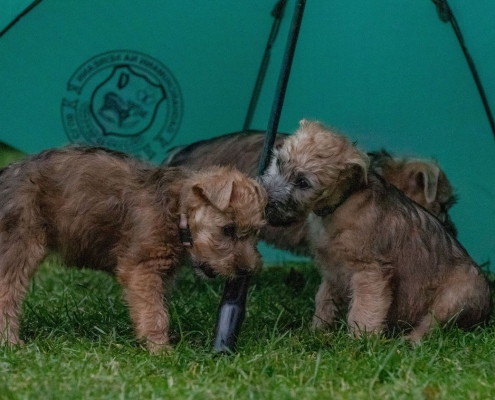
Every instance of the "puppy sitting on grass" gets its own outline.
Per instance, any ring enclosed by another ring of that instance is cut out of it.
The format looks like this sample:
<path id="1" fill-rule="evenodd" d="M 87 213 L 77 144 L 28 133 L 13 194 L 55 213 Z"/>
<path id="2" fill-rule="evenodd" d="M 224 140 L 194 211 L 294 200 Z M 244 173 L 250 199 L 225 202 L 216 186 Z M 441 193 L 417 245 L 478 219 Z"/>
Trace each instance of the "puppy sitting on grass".
<path id="1" fill-rule="evenodd" d="M 485 321 L 491 312 L 491 294 L 486 278 L 464 249 L 435 216 L 413 201 L 377 174 L 369 170 L 369 160 L 366 154 L 357 149 L 342 136 L 333 132 L 320 123 L 303 120 L 297 133 L 284 142 L 275 164 L 298 163 L 297 160 L 286 158 L 288 154 L 311 155 L 314 161 L 313 173 L 317 173 L 320 180 L 325 176 L 325 193 L 315 201 L 316 214 L 310 214 L 308 222 L 315 263 L 320 267 L 323 279 L 315 299 L 316 310 L 313 324 L 316 328 L 335 322 L 338 305 L 349 305 L 348 322 L 353 333 L 374 332 L 396 328 L 409 331 L 409 340 L 417 341 L 433 326 L 455 320 L 460 328 L 470 328 Z M 305 178 L 311 182 L 318 177 L 305 171 Z M 274 187 L 264 184 L 268 192 L 273 192 Z"/>
<path id="2" fill-rule="evenodd" d="M 256 247 L 258 230 L 264 225 L 265 192 L 255 181 L 230 168 L 218 167 L 202 172 L 194 172 L 181 168 L 156 168 L 122 154 L 98 148 L 70 147 L 59 150 L 48 150 L 3 169 L 0 174 L 0 340 L 12 344 L 21 343 L 18 334 L 18 313 L 30 278 L 49 250 L 59 252 L 68 265 L 105 270 L 114 273 L 123 287 L 137 337 L 145 342 L 151 351 L 157 351 L 168 345 L 169 315 L 166 305 L 167 290 L 184 255 L 189 255 L 193 266 L 208 276 L 220 275 L 231 278 L 241 273 L 250 273 L 260 267 L 261 259 Z"/>

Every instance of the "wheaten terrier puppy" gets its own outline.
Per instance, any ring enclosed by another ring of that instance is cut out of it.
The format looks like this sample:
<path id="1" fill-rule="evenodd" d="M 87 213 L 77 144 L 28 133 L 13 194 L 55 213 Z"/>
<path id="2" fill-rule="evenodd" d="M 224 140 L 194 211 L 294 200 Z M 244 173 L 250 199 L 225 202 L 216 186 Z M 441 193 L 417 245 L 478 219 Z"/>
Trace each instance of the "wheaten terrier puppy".
<path id="1" fill-rule="evenodd" d="M 368 170 L 369 163 L 368 156 L 353 145 L 344 137 L 333 132 L 320 123 L 302 120 L 297 134 L 285 141 L 274 164 L 290 163 L 298 175 L 312 186 L 316 180 L 323 182 L 325 194 L 314 200 L 316 213 L 310 215 L 308 220 L 310 239 L 315 261 L 322 273 L 323 280 L 315 299 L 316 309 L 313 326 L 318 327 L 334 322 L 339 305 L 349 306 L 348 323 L 355 334 L 397 329 L 410 331 L 409 338 L 416 342 L 434 325 L 455 321 L 461 328 L 469 328 L 487 320 L 491 310 L 491 297 L 489 285 L 484 275 L 462 246 L 445 228 L 437 218 L 373 171 Z M 288 157 L 289 154 L 302 154 L 304 148 L 315 161 L 314 167 L 303 171 L 295 168 L 303 163 Z M 284 148 L 298 150 L 284 152 Z"/>

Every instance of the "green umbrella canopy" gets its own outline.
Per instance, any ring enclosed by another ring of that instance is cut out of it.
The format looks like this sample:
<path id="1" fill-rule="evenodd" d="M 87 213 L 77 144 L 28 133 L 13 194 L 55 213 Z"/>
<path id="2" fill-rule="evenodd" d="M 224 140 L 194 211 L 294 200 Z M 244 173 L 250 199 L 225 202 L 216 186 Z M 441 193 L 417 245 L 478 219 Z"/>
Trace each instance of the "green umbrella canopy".
<path id="1" fill-rule="evenodd" d="M 260 0 L 233 4 L 224 0 L 213 2 L 138 2 L 127 0 L 109 3 L 92 0 L 73 2 L 46 0 L 36 3 L 14 24 L 16 16 L 33 3 L 1 0 L 8 12 L 0 14 L 0 75 L 0 140 L 29 153 L 71 142 L 81 142 L 104 145 L 132 153 L 155 162 L 160 162 L 167 148 L 241 129 L 273 19 L 270 14 L 275 2 Z M 278 130 L 294 132 L 301 117 L 319 119 L 345 133 L 366 150 L 385 148 L 393 153 L 435 158 L 446 172 L 459 195 L 459 202 L 451 211 L 461 242 L 478 263 L 495 259 L 495 140 L 472 75 L 450 24 L 441 21 L 432 0 L 337 1 L 308 0 Z M 489 103 L 495 108 L 495 30 L 493 26 L 495 4 L 489 0 L 470 2 L 451 0 L 450 5 L 462 31 L 466 44 L 475 63 Z M 251 128 L 266 129 L 294 2 L 290 0 L 276 41 Z M 265 261 L 288 259 L 286 254 L 265 250 Z"/>

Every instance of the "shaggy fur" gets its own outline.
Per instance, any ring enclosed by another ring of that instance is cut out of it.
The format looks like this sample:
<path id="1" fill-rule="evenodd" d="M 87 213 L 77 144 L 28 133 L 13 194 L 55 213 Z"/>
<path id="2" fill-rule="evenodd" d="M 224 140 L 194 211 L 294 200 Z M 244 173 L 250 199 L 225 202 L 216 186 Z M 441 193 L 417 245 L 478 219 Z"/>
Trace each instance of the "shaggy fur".
<path id="1" fill-rule="evenodd" d="M 315 175 L 315 163 L 325 160 L 323 152 L 305 157 L 298 157 L 294 152 L 301 151 L 305 154 L 305 150 L 291 144 L 290 135 L 278 133 L 276 139 L 272 165 L 265 174 L 263 181 L 267 186 L 270 197 L 270 221 L 261 232 L 260 238 L 275 247 L 301 255 L 310 255 L 310 245 L 307 233 L 306 217 L 312 209 L 312 198 L 322 195 L 324 186 Z M 452 186 L 444 173 L 434 161 L 429 160 L 394 157 L 382 149 L 381 151 L 368 153 L 371 161 L 371 168 L 414 200 L 438 217 L 452 234 L 456 235 L 456 229 L 448 214 L 448 210 L 455 202 Z M 246 131 L 233 133 L 197 142 L 187 146 L 172 149 L 164 163 L 170 166 L 187 166 L 195 169 L 199 169 L 213 165 L 233 165 L 241 171 L 255 177 L 258 161 L 265 137 L 265 131 Z M 294 170 L 311 172 L 313 179 L 313 186 L 302 190 L 297 185 L 298 174 L 293 174 Z M 289 215 L 277 215 L 280 209 L 290 209 Z M 280 219 L 288 226 L 279 227 Z M 279 157 L 278 165 L 273 165 Z M 281 162 L 285 159 L 291 162 Z M 291 225 L 286 224 L 292 221 Z"/>
<path id="2" fill-rule="evenodd" d="M 394 157 L 384 150 L 368 153 L 371 163 L 371 170 L 379 174 L 389 183 L 401 190 L 407 196 L 439 218 L 445 227 L 452 235 L 457 236 L 457 230 L 448 213 L 449 209 L 455 204 L 457 200 L 450 183 L 444 172 L 435 161 L 411 158 L 400 158 Z"/>
<path id="3" fill-rule="evenodd" d="M 447 232 L 439 220 L 373 171 L 368 172 L 368 157 L 357 149 L 342 136 L 336 134 L 320 123 L 303 121 L 294 138 L 296 145 L 306 149 L 307 154 L 319 154 L 319 149 L 329 146 L 321 163 L 334 167 L 326 169 L 326 194 L 322 203 L 317 203 L 320 215 L 311 214 L 308 221 L 315 262 L 321 270 L 323 280 L 316 296 L 314 326 L 319 327 L 334 323 L 339 305 L 349 306 L 348 322 L 354 333 L 379 332 L 385 329 L 410 330 L 409 338 L 416 342 L 433 326 L 454 320 L 461 328 L 469 328 L 487 320 L 491 310 L 491 297 L 488 282 L 479 268 L 453 236 Z"/>
<path id="4" fill-rule="evenodd" d="M 264 224 L 263 214 L 266 203 L 266 194 L 259 184 L 234 169 L 216 167 L 203 172 L 195 173 L 183 168 L 156 168 L 122 154 L 97 148 L 70 148 L 46 151 L 5 168 L 0 175 L 0 330 L 2 342 L 21 343 L 18 334 L 18 314 L 29 280 L 49 250 L 58 252 L 68 265 L 105 270 L 115 274 L 124 291 L 137 337 L 145 341 L 152 352 L 168 345 L 169 315 L 166 305 L 167 289 L 184 256 L 189 256 L 193 266 L 208 276 L 219 275 L 231 277 L 256 270 L 262 263 L 256 247 L 257 233 Z M 192 247 L 186 247 L 180 242 L 179 225 L 181 213 L 186 217 L 192 238 Z"/>
<path id="5" fill-rule="evenodd" d="M 448 221 L 447 210 L 453 203 L 452 189 L 446 177 L 434 163 L 422 160 L 397 159 L 384 152 L 371 153 L 371 172 L 367 156 L 341 136 L 319 123 L 302 120 L 296 135 L 277 138 L 278 144 L 262 181 L 269 197 L 267 212 L 270 224 L 262 232 L 263 239 L 290 250 L 298 248 L 305 252 L 311 245 L 315 261 L 322 272 L 323 280 L 316 296 L 315 328 L 333 324 L 339 307 L 349 307 L 348 320 L 354 332 L 402 329 L 410 331 L 410 340 L 418 341 L 435 323 L 443 324 L 454 318 L 460 327 L 468 328 L 486 320 L 491 310 L 491 299 L 489 287 L 483 274 L 456 239 Z M 205 165 L 234 163 L 245 171 L 253 174 L 263 138 L 259 132 L 252 135 L 237 133 L 194 144 L 176 152 L 169 161 L 172 165 L 185 164 L 198 168 Z M 382 178 L 387 179 L 419 203 L 414 202 Z M 283 229 L 273 225 L 296 223 Z M 446 225 L 433 215 L 429 211 L 436 214 Z M 309 225 L 310 235 L 305 236 Z"/>

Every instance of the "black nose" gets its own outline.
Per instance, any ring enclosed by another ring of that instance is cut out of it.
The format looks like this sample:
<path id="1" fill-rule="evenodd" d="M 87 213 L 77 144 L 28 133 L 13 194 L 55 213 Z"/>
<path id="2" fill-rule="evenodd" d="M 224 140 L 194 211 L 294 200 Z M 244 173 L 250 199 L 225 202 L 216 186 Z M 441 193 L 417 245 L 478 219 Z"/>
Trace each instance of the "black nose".
<path id="1" fill-rule="evenodd" d="M 281 220 L 280 211 L 276 206 L 272 204 L 268 204 L 265 209 L 265 217 L 269 224 L 272 225 L 277 226 L 285 224 L 282 218 Z"/>
<path id="2" fill-rule="evenodd" d="M 275 215 L 277 210 L 276 204 L 272 203 L 268 203 L 266 207 L 265 208 L 265 214 L 268 219 L 269 219 Z"/>
<path id="3" fill-rule="evenodd" d="M 273 226 L 286 226 L 291 224 L 295 222 L 294 218 L 287 214 L 283 212 L 281 208 L 280 209 L 280 204 L 274 203 L 268 203 L 265 209 L 265 216 L 269 224 Z"/>

